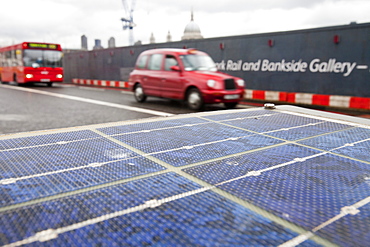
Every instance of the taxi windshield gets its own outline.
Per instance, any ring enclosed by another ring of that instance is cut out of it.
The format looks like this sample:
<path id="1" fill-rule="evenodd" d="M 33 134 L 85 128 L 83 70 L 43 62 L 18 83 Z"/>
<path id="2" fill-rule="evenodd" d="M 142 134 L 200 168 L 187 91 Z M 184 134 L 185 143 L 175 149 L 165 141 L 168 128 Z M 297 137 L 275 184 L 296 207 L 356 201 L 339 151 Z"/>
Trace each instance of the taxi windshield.
<path id="1" fill-rule="evenodd" d="M 207 55 L 191 54 L 187 54 L 189 55 L 181 55 L 180 57 L 184 65 L 184 69 L 187 71 L 197 71 L 195 70 L 202 71 L 217 71 L 216 65 L 215 64 L 211 57 Z"/>

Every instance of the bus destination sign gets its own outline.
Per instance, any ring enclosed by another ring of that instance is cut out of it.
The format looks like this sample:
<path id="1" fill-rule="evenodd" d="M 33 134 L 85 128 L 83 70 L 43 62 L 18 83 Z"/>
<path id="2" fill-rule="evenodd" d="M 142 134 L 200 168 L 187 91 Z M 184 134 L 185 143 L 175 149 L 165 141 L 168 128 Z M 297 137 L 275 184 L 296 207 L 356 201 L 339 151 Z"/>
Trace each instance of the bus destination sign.
<path id="1" fill-rule="evenodd" d="M 52 44 L 36 43 L 27 43 L 27 45 L 29 48 L 44 49 L 51 49 L 56 50 L 58 49 L 58 45 Z"/>

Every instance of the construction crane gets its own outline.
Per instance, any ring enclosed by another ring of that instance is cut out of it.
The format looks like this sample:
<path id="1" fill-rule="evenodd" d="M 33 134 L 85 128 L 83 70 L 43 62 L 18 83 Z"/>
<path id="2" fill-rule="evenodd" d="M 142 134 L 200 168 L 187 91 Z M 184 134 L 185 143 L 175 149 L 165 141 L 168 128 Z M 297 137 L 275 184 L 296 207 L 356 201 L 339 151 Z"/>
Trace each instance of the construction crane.
<path id="1" fill-rule="evenodd" d="M 129 46 L 134 45 L 134 42 L 133 29 L 136 25 L 133 21 L 133 14 L 136 1 L 137 0 L 130 0 L 132 1 L 126 0 L 122 0 L 123 5 L 125 13 L 125 17 L 121 18 L 121 20 L 123 23 L 123 30 L 129 30 Z"/>

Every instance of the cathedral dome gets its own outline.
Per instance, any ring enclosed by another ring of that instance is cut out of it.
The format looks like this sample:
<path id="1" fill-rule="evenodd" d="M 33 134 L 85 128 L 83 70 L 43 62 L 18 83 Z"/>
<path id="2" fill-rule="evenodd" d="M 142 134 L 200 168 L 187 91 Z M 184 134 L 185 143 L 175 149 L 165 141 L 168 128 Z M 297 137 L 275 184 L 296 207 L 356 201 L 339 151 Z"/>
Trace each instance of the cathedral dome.
<path id="1" fill-rule="evenodd" d="M 185 28 L 184 33 L 193 33 L 195 32 L 200 33 L 200 29 L 198 25 L 199 24 L 197 24 L 193 21 L 191 21 L 191 22 L 187 24 Z"/>
<path id="2" fill-rule="evenodd" d="M 194 22 L 193 11 L 191 14 L 191 19 L 190 23 L 187 24 L 184 31 L 184 35 L 182 36 L 182 40 L 197 39 L 202 39 L 203 37 L 201 34 L 201 32 L 199 26 Z"/>

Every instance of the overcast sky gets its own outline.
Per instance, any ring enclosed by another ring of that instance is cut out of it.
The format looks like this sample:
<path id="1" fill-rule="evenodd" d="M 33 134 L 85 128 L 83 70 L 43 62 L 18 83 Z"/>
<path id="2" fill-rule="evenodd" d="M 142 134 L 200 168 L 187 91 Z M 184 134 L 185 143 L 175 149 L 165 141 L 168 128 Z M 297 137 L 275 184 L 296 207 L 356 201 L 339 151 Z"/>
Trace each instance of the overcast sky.
<path id="1" fill-rule="evenodd" d="M 169 30 L 173 41 L 180 40 L 186 26 L 190 21 L 190 13 L 193 8 L 195 22 L 199 25 L 202 35 L 206 38 L 281 31 L 340 25 L 345 25 L 351 22 L 363 23 L 370 22 L 370 0 L 225 0 L 221 1 L 207 0 L 188 0 L 184 1 L 164 0 L 136 0 L 133 14 L 136 25 L 134 29 L 134 41 L 141 40 L 143 44 L 148 44 L 152 32 L 157 43 L 165 42 Z M 81 35 L 86 35 L 88 39 L 88 49 L 92 49 L 95 39 L 100 39 L 103 47 L 107 47 L 108 39 L 113 36 L 116 40 L 116 46 L 127 46 L 129 39 L 129 31 L 123 31 L 121 19 L 125 14 L 122 0 L 3 0 L 0 6 L 0 46 L 4 46 L 25 41 L 61 43 L 64 48 L 81 48 Z"/>

